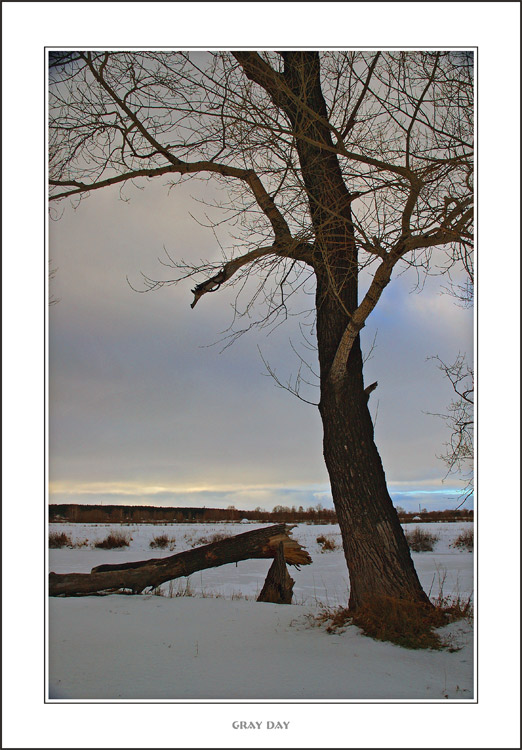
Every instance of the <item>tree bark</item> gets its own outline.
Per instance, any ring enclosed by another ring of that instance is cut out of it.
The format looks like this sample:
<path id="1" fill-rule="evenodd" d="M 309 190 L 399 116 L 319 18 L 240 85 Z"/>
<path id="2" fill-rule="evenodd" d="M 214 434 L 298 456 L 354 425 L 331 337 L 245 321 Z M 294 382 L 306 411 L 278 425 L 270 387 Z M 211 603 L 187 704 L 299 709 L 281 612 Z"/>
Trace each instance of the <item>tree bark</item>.
<path id="1" fill-rule="evenodd" d="M 68 596 L 91 594 L 109 590 L 130 589 L 135 593 L 139 593 L 148 587 L 154 588 L 167 581 L 189 575 L 196 571 L 253 558 L 269 558 L 274 557 L 282 545 L 284 561 L 297 567 L 311 563 L 311 559 L 307 551 L 297 542 L 288 535 L 292 527 L 282 524 L 248 532 L 226 539 L 167 557 L 114 565 L 101 565 L 94 568 L 87 574 L 58 574 L 51 572 L 49 576 L 49 596 L 63 595 Z"/>
<path id="2" fill-rule="evenodd" d="M 323 425 L 323 452 L 328 472 L 350 578 L 349 608 L 354 611 L 364 604 L 371 604 L 373 597 L 382 595 L 430 603 L 418 579 L 404 534 L 387 489 L 385 474 L 374 439 L 374 432 L 368 405 L 369 388 L 365 389 L 363 379 L 363 363 L 358 334 L 355 340 L 342 377 L 334 380 L 330 376 L 337 349 L 347 325 L 349 313 L 356 307 L 356 281 L 349 275 L 343 275 L 342 264 L 334 263 L 327 269 L 318 264 L 316 268 L 317 341 L 321 379 L 321 393 L 319 409 Z M 339 254 L 338 246 L 334 245 L 330 256 L 336 258 Z"/>
<path id="3" fill-rule="evenodd" d="M 269 570 L 263 587 L 257 599 L 258 602 L 267 602 L 281 604 L 290 604 L 292 599 L 294 581 L 289 574 L 285 562 L 284 547 L 282 542 L 280 542 L 273 562 Z"/>
<path id="4" fill-rule="evenodd" d="M 373 428 L 362 381 L 362 359 L 358 340 L 349 358 L 346 380 L 339 392 L 331 383 L 322 388 L 320 408 L 324 431 L 323 444 L 324 456 L 329 475 L 334 503 L 341 532 L 350 581 L 349 609 L 355 611 L 364 604 L 371 604 L 374 597 L 382 595 L 397 598 L 429 603 L 429 599 L 421 587 L 399 519 L 387 490 L 385 474 L 374 440 Z"/>

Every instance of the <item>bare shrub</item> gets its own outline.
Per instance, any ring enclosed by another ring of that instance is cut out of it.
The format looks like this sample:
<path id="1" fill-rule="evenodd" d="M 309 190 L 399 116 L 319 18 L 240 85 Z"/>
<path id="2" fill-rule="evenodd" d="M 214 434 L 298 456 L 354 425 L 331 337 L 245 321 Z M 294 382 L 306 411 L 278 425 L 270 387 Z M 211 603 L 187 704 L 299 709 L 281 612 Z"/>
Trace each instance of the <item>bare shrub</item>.
<path id="1" fill-rule="evenodd" d="M 432 551 L 435 544 L 439 537 L 438 535 L 428 532 L 417 527 L 412 531 L 406 531 L 405 536 L 408 544 L 411 550 L 417 552 Z"/>
<path id="2" fill-rule="evenodd" d="M 152 548 L 164 549 L 168 547 L 172 551 L 174 548 L 176 543 L 175 538 L 169 537 L 165 534 L 161 534 L 155 537 L 149 542 L 149 547 Z"/>
<path id="3" fill-rule="evenodd" d="M 73 545 L 72 541 L 69 535 L 63 532 L 50 532 L 49 537 L 49 549 L 56 549 L 66 547 L 72 547 Z"/>
<path id="4" fill-rule="evenodd" d="M 321 546 L 321 552 L 333 551 L 339 548 L 339 544 L 332 535 L 321 535 L 316 538 L 316 542 Z"/>
<path id="5" fill-rule="evenodd" d="M 93 542 L 93 547 L 101 549 L 113 549 L 125 547 L 128 547 L 130 543 L 130 535 L 117 531 L 111 531 L 104 540 Z"/>
<path id="6" fill-rule="evenodd" d="M 454 541 L 451 546 L 459 548 L 463 548 L 468 550 L 469 552 L 473 552 L 474 546 L 474 533 L 473 528 L 469 528 L 459 534 L 459 535 Z"/>

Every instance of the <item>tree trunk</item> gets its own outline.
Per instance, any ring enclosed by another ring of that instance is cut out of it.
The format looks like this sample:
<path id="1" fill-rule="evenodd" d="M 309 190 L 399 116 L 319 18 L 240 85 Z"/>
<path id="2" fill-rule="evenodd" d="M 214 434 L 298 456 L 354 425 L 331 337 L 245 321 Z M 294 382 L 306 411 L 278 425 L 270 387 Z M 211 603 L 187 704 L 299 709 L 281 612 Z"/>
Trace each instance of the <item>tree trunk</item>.
<path id="1" fill-rule="evenodd" d="M 284 52 L 285 68 L 284 77 L 295 98 L 277 102 L 285 109 L 293 128 L 315 233 L 314 268 L 317 280 L 316 300 L 318 349 L 321 385 L 320 411 L 324 434 L 323 448 L 350 577 L 350 608 L 354 611 L 377 595 L 428 602 L 417 576 L 404 535 L 387 489 L 383 467 L 374 440 L 372 423 L 367 404 L 369 394 L 364 392 L 362 358 L 358 336 L 351 351 L 344 375 L 335 385 L 329 377 L 333 360 L 351 315 L 358 306 L 358 256 L 351 211 L 352 197 L 346 185 L 337 156 L 330 148 L 333 144 L 329 128 L 327 110 L 321 88 L 319 59 L 316 52 Z"/>
<path id="2" fill-rule="evenodd" d="M 269 570 L 263 587 L 257 599 L 258 602 L 267 602 L 281 604 L 291 604 L 294 581 L 289 574 L 286 565 L 285 560 L 284 547 L 281 541 L 273 562 Z"/>
<path id="3" fill-rule="evenodd" d="M 112 565 L 101 565 L 93 568 L 90 574 L 49 574 L 49 596 L 63 595 L 70 596 L 90 594 L 103 591 L 123 589 L 130 589 L 135 593 L 139 593 L 148 587 L 154 588 L 167 581 L 189 575 L 196 571 L 253 558 L 270 558 L 275 556 L 278 550 L 282 546 L 283 561 L 296 566 L 311 564 L 311 558 L 305 549 L 289 535 L 291 528 L 282 524 L 252 531 L 164 558 L 157 558 L 144 561 Z"/>
<path id="4" fill-rule="evenodd" d="M 360 345 L 357 339 L 350 355 L 344 380 L 338 388 L 326 377 L 322 378 L 321 397 L 319 408 L 323 424 L 323 449 L 350 577 L 350 591 L 349 608 L 355 612 L 362 604 L 371 604 L 372 598 L 381 595 L 427 603 L 428 599 L 419 582 L 402 528 L 387 489 L 384 470 L 374 439 L 374 432 L 368 405 L 369 394 L 364 389 Z M 339 340 L 339 331 L 345 326 L 346 316 L 339 311 L 337 301 L 323 295 L 322 308 L 319 313 L 317 329 L 321 370 L 327 372 L 333 359 L 334 342 Z M 321 295 L 321 283 L 317 294 Z"/>

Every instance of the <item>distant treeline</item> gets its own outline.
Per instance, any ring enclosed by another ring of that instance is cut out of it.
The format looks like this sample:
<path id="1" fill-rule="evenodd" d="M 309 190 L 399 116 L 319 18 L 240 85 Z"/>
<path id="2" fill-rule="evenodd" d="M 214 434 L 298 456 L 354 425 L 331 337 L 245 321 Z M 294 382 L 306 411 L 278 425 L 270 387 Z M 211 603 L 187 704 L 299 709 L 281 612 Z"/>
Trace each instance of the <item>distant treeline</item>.
<path id="1" fill-rule="evenodd" d="M 235 522 L 245 520 L 257 522 L 316 523 L 337 523 L 336 510 L 319 506 L 309 508 L 277 506 L 271 511 L 258 508 L 251 510 L 241 510 L 231 506 L 225 509 L 181 507 L 59 504 L 49 506 L 49 522 L 89 523 L 183 523 L 206 522 Z M 457 510 L 408 512 L 397 508 L 400 522 L 405 523 L 418 521 L 427 522 L 473 520 L 473 510 Z"/>
<path id="2" fill-rule="evenodd" d="M 462 509 L 458 510 L 448 509 L 450 510 L 432 511 L 423 510 L 419 512 L 407 512 L 399 508 L 396 508 L 401 523 L 422 522 L 439 522 L 474 521 L 474 514 L 473 510 L 468 510 Z"/>
<path id="3" fill-rule="evenodd" d="M 230 507 L 225 509 L 207 508 L 103 505 L 90 505 L 62 504 L 49 506 L 49 522 L 64 521 L 78 523 L 174 523 L 213 522 L 231 522 L 244 520 L 262 522 L 300 522 L 311 521 L 317 523 L 336 523 L 336 511 L 319 506 L 310 508 L 289 508 L 277 505 L 272 512 L 259 508 L 252 510 L 243 510 Z"/>

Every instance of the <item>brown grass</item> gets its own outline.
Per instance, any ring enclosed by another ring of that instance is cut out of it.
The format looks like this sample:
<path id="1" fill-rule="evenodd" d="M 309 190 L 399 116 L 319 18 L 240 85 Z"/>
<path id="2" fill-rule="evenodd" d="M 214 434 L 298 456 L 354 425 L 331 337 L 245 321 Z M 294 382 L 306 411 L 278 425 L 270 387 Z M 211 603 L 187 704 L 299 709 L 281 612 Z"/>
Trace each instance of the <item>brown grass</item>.
<path id="1" fill-rule="evenodd" d="M 130 539 L 129 535 L 118 531 L 111 531 L 105 539 L 93 543 L 93 547 L 101 549 L 112 549 L 126 547 L 130 545 Z"/>
<path id="2" fill-rule="evenodd" d="M 176 542 L 175 538 L 169 537 L 165 534 L 161 534 L 155 537 L 149 542 L 149 547 L 154 549 L 156 548 L 160 549 L 164 549 L 168 547 L 171 551 L 174 549 Z"/>
<path id="3" fill-rule="evenodd" d="M 454 599 L 438 597 L 431 605 L 382 595 L 373 597 L 355 612 L 351 612 L 348 608 L 324 609 L 316 619 L 321 624 L 326 624 L 326 633 L 342 633 L 350 624 L 361 628 L 364 634 L 377 640 L 390 642 L 405 648 L 415 649 L 458 650 L 450 641 L 442 637 L 434 630 L 460 619 L 471 619 L 472 615 L 471 597 L 467 600 L 463 600 L 458 597 Z"/>
<path id="4" fill-rule="evenodd" d="M 49 537 L 49 549 L 56 549 L 66 547 L 72 547 L 73 543 L 69 535 L 64 532 L 50 532 Z"/>
<path id="5" fill-rule="evenodd" d="M 417 527 L 411 532 L 405 530 L 405 536 L 408 544 L 411 550 L 417 552 L 432 551 L 435 544 L 439 537 L 438 535 L 428 532 Z"/>
<path id="6" fill-rule="evenodd" d="M 49 532 L 49 549 L 57 549 L 65 547 L 75 549 L 87 546 L 88 542 L 86 539 L 73 541 L 69 534 L 62 532 Z"/>
<path id="7" fill-rule="evenodd" d="M 469 528 L 464 531 L 456 538 L 452 544 L 452 546 L 460 548 L 466 548 L 469 552 L 473 552 L 474 546 L 474 533 L 473 528 Z"/>
<path id="8" fill-rule="evenodd" d="M 339 545 L 335 539 L 332 535 L 326 535 L 322 534 L 324 535 L 320 535 L 316 538 L 316 542 L 321 546 L 321 552 L 333 551 L 339 548 Z"/>

